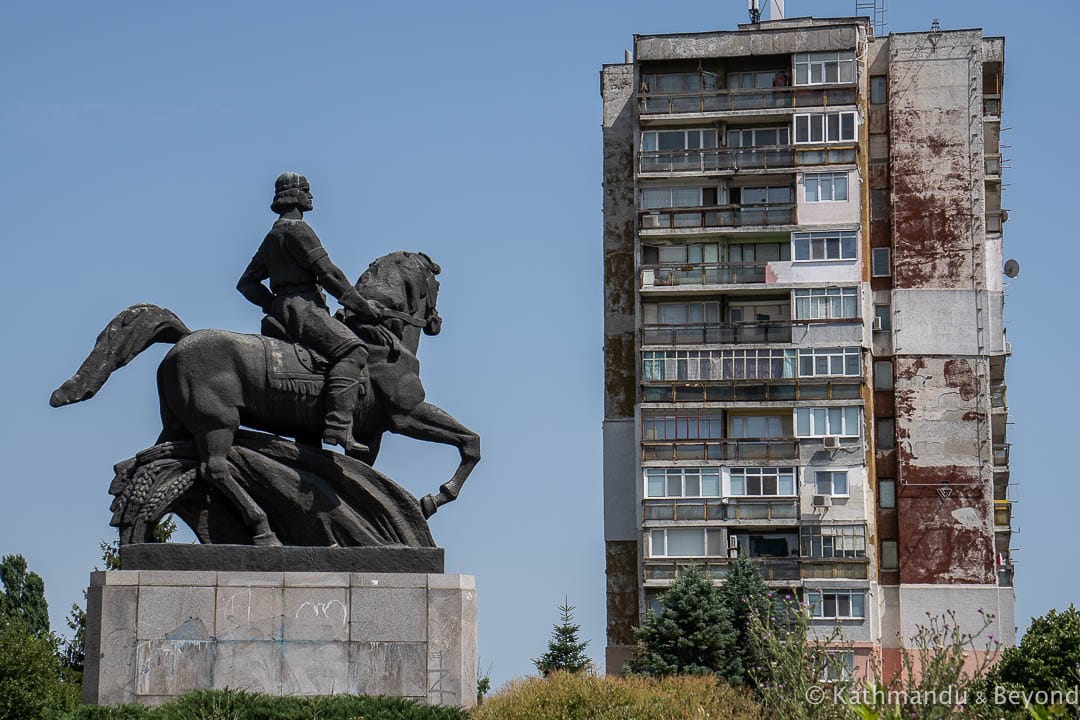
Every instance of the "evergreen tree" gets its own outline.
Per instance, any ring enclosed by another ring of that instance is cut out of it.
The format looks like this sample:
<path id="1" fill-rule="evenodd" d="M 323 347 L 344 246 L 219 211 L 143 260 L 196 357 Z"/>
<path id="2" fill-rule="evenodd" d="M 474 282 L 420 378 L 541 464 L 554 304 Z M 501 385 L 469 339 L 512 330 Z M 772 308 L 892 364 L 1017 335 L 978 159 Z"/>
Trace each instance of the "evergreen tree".
<path id="1" fill-rule="evenodd" d="M 1073 704 L 1066 693 L 1080 686 L 1080 611 L 1072 604 L 1063 611 L 1050 610 L 1048 614 L 1032 619 L 1018 646 L 1003 649 L 999 663 L 990 675 L 988 692 L 992 695 L 995 686 L 1003 686 L 1006 691 L 1020 691 L 1030 693 L 1057 691 L 1064 698 L 1070 700 L 1067 706 L 1071 718 L 1080 718 L 1080 704 Z"/>
<path id="2" fill-rule="evenodd" d="M 28 570 L 27 562 L 22 555 L 9 555 L 0 560 L 0 582 L 3 586 L 0 592 L 0 617 L 19 624 L 30 634 L 38 638 L 48 638 L 50 634 L 48 610 L 43 579 L 35 573 Z"/>
<path id="3" fill-rule="evenodd" d="M 547 650 L 541 657 L 533 660 L 537 669 L 545 677 L 556 671 L 575 673 L 587 671 L 592 667 L 591 659 L 584 653 L 589 641 L 581 642 L 579 638 L 580 626 L 573 623 L 573 607 L 568 605 L 568 599 L 564 599 L 564 603 L 559 609 L 561 616 L 561 623 L 554 626 Z"/>
<path id="4" fill-rule="evenodd" d="M 721 674 L 730 684 L 737 685 L 748 679 L 750 670 L 764 665 L 764 654 L 753 627 L 752 619 L 756 617 L 765 620 L 776 615 L 770 592 L 764 581 L 758 565 L 745 556 L 741 556 L 730 563 L 723 583 L 718 592 L 720 602 L 728 611 L 733 629 L 738 637 L 733 648 L 736 657 L 728 661 L 726 671 Z"/>
<path id="5" fill-rule="evenodd" d="M 648 613 L 645 622 L 634 632 L 640 644 L 637 652 L 627 666 L 632 673 L 654 676 L 685 674 L 715 674 L 725 678 L 741 672 L 741 667 L 733 667 L 732 662 L 739 662 L 735 647 L 737 635 L 732 626 L 730 611 L 721 601 L 717 590 L 701 568 L 693 566 L 681 574 L 670 589 L 660 596 L 662 611 L 659 615 Z"/>

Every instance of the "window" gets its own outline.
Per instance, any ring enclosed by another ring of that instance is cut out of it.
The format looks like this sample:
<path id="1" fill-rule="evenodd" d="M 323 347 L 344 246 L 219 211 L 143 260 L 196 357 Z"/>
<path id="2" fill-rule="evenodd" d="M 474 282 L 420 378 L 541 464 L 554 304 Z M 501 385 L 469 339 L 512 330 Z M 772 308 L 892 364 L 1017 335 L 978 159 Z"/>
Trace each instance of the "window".
<path id="1" fill-rule="evenodd" d="M 810 609 L 811 617 L 817 619 L 861 619 L 865 617 L 865 590 L 820 590 L 806 590 L 806 603 Z"/>
<path id="2" fill-rule="evenodd" d="M 884 570 L 894 570 L 898 569 L 898 544 L 896 540 L 881 540 L 881 550 L 880 567 Z"/>
<path id="3" fill-rule="evenodd" d="M 792 496 L 796 495 L 795 484 L 795 468 L 791 467 L 781 468 L 754 467 L 750 468 L 730 468 L 730 496 Z"/>
<path id="4" fill-rule="evenodd" d="M 849 495 L 848 480 L 847 471 L 817 471 L 815 474 L 815 486 L 816 494 L 845 497 Z"/>
<path id="5" fill-rule="evenodd" d="M 642 93 L 677 93 L 681 92 L 718 89 L 717 75 L 706 72 L 698 72 L 696 73 L 672 73 L 644 75 L 642 79 Z"/>
<path id="6" fill-rule="evenodd" d="M 737 72 L 729 73 L 727 77 L 727 84 L 729 89 L 751 89 L 770 88 L 776 86 L 786 86 L 790 84 L 788 77 L 788 71 L 784 69 L 771 70 L 748 72 Z"/>
<path id="7" fill-rule="evenodd" d="M 720 497 L 720 468 L 679 467 L 677 468 L 645 468 L 645 485 L 646 497 L 653 498 L 678 497 Z"/>
<path id="8" fill-rule="evenodd" d="M 642 261 L 644 265 L 673 264 L 694 264 L 715 263 L 719 262 L 720 254 L 720 243 L 697 243 L 695 244 L 664 246 L 650 246 L 646 245 L 642 247 Z"/>
<path id="9" fill-rule="evenodd" d="M 847 347 L 845 348 L 818 348 L 800 349 L 798 353 L 799 377 L 857 376 L 861 374 L 860 367 L 860 360 L 861 352 L 859 347 Z"/>
<path id="10" fill-rule="evenodd" d="M 641 208 L 646 209 L 678 207 L 698 207 L 704 204 L 703 188 L 658 188 L 642 189 L 641 194 Z"/>
<path id="11" fill-rule="evenodd" d="M 795 85 L 807 85 L 849 83 L 854 82 L 855 64 L 854 51 L 841 51 L 839 52 L 800 53 L 795 55 Z"/>
<path id="12" fill-rule="evenodd" d="M 875 422 L 876 428 L 876 450 L 892 450 L 895 446 L 895 422 L 893 418 L 877 418 Z"/>
<path id="13" fill-rule="evenodd" d="M 723 557 L 728 554 L 723 531 L 717 529 L 695 528 L 665 528 L 649 530 L 650 542 L 649 557 L 697 557 L 716 556 Z"/>
<path id="14" fill-rule="evenodd" d="M 887 331 L 891 331 L 891 306 L 887 304 L 875 304 L 874 308 L 875 330 Z"/>
<path id="15" fill-rule="evenodd" d="M 853 318 L 857 317 L 857 295 L 858 289 L 854 287 L 822 288 L 798 289 L 793 291 L 795 302 L 795 318 L 799 320 Z"/>
<path id="16" fill-rule="evenodd" d="M 891 509 L 896 507 L 895 486 L 895 480 L 887 479 L 878 479 L 878 485 L 879 507 L 882 509 Z"/>
<path id="17" fill-rule="evenodd" d="M 883 133 L 879 134 L 869 134 L 869 159 L 872 164 L 887 163 L 889 156 L 889 143 L 887 134 Z"/>
<path id="18" fill-rule="evenodd" d="M 852 111 L 839 112 L 796 114 L 794 118 L 795 138 L 795 144 L 852 142 L 856 141 L 856 113 Z"/>
<path id="19" fill-rule="evenodd" d="M 876 361 L 874 364 L 874 389 L 886 391 L 893 389 L 893 366 L 891 361 Z"/>
<path id="20" fill-rule="evenodd" d="M 783 426 L 784 417 L 777 415 L 731 415 L 729 437 L 739 439 L 757 439 L 780 438 L 784 437 Z"/>
<path id="21" fill-rule="evenodd" d="M 772 302 L 760 300 L 758 301 L 731 301 L 728 305 L 728 321 L 733 323 L 746 322 L 753 322 L 762 323 L 772 321 L 785 321 L 790 319 L 790 302 Z"/>
<path id="22" fill-rule="evenodd" d="M 873 189 L 870 194 L 871 206 L 871 221 L 886 221 L 890 219 L 889 191 L 886 189 Z"/>
<path id="23" fill-rule="evenodd" d="M 792 186 L 784 186 L 732 188 L 730 192 L 732 204 L 752 205 L 775 204 L 788 204 L 792 202 Z"/>
<path id="24" fill-rule="evenodd" d="M 804 558 L 832 559 L 837 558 L 865 558 L 866 551 L 865 528 L 861 525 L 843 525 L 805 526 L 801 527 L 801 553 Z"/>
<path id="25" fill-rule="evenodd" d="M 655 324 L 674 325 L 698 323 L 715 323 L 720 321 L 720 313 L 719 302 L 680 302 L 676 303 L 649 303 L 643 305 L 643 323 L 648 324 Z"/>
<path id="26" fill-rule="evenodd" d="M 647 413 L 643 415 L 642 422 L 644 440 L 718 439 L 723 437 L 722 414 L 720 410 L 686 410 L 686 411 L 662 413 Z"/>
<path id="27" fill-rule="evenodd" d="M 790 128 L 784 127 L 752 128 L 733 129 L 727 131 L 727 147 L 732 148 L 742 148 L 776 146 L 786 146 L 790 144 Z"/>
<path id="28" fill-rule="evenodd" d="M 842 260 L 854 260 L 857 256 L 857 231 L 825 231 L 823 232 L 792 232 L 792 240 L 794 248 L 793 256 L 796 261 Z"/>
<path id="29" fill-rule="evenodd" d="M 887 76 L 872 76 L 870 79 L 870 103 L 874 105 L 887 104 Z"/>
<path id="30" fill-rule="evenodd" d="M 641 150 L 646 152 L 661 151 L 676 151 L 717 148 L 718 144 L 718 134 L 716 129 L 691 129 L 683 130 L 644 131 L 641 135 Z"/>
<path id="31" fill-rule="evenodd" d="M 884 248 L 872 248 L 871 253 L 872 277 L 887 277 L 891 275 L 891 249 L 886 247 Z"/>
<path id="32" fill-rule="evenodd" d="M 856 437 L 860 435 L 860 408 L 856 406 L 846 407 L 804 407 L 796 408 L 795 413 L 796 424 L 795 429 L 796 437 L 813 437 L 836 436 Z"/>
<path id="33" fill-rule="evenodd" d="M 790 242 L 786 239 L 782 242 L 747 243 L 732 244 L 728 246 L 728 261 L 734 263 L 743 262 L 784 261 L 790 260 Z"/>
<path id="34" fill-rule="evenodd" d="M 722 350 L 679 350 L 647 351 L 643 352 L 643 377 L 645 381 L 674 381 L 752 379 L 778 379 L 795 377 L 795 351 L 782 349 L 726 349 Z"/>
<path id="35" fill-rule="evenodd" d="M 838 201 L 848 201 L 848 172 L 838 172 L 836 173 L 816 173 L 804 175 L 805 202 L 810 203 Z"/>
<path id="36" fill-rule="evenodd" d="M 845 682 L 853 679 L 855 670 L 855 651 L 826 651 L 826 662 L 820 680 L 822 682 Z"/>

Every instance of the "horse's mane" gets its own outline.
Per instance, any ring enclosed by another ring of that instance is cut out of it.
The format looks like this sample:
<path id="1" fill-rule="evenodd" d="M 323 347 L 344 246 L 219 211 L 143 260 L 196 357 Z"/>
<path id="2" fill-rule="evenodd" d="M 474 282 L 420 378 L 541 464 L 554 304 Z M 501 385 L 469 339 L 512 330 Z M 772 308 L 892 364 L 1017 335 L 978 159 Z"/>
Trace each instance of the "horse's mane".
<path id="1" fill-rule="evenodd" d="M 356 287 L 362 297 L 378 301 L 387 307 L 405 312 L 414 312 L 418 302 L 438 294 L 438 282 L 435 278 L 441 271 L 440 266 L 424 253 L 417 253 L 405 251 L 395 251 L 379 258 L 372 262 L 356 283 Z"/>

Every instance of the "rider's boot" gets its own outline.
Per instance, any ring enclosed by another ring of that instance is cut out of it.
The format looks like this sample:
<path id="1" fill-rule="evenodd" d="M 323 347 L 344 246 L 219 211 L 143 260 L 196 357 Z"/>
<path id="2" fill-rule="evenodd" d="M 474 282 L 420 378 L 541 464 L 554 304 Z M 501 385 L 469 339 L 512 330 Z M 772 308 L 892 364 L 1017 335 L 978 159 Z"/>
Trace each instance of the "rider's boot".
<path id="1" fill-rule="evenodd" d="M 322 438 L 324 442 L 342 447 L 347 455 L 360 459 L 371 450 L 366 445 L 356 442 L 353 438 L 351 428 L 357 403 L 365 390 L 364 381 L 367 375 L 363 362 L 366 354 L 362 348 L 357 348 L 337 361 L 329 370 L 324 393 L 326 409 L 326 414 Z"/>

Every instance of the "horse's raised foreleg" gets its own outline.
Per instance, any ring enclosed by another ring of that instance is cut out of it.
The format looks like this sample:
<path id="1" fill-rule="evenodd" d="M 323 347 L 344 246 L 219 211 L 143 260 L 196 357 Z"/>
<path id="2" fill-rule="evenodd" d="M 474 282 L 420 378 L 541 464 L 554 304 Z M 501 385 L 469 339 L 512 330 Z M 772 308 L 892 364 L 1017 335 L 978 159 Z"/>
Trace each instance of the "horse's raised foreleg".
<path id="1" fill-rule="evenodd" d="M 220 490 L 233 504 L 253 534 L 254 545 L 273 546 L 282 545 L 270 526 L 266 514 L 230 474 L 226 457 L 233 441 L 234 431 L 228 428 L 219 428 L 202 433 L 196 433 L 196 441 L 201 460 L 199 474 L 206 482 Z"/>
<path id="2" fill-rule="evenodd" d="M 424 401 L 407 414 L 391 416 L 391 430 L 396 433 L 420 440 L 451 445 L 458 448 L 461 458 L 460 464 L 451 479 L 442 485 L 438 494 L 425 496 L 420 503 L 424 517 L 431 517 L 440 506 L 456 499 L 465 481 L 480 459 L 480 437 L 440 408 Z"/>

